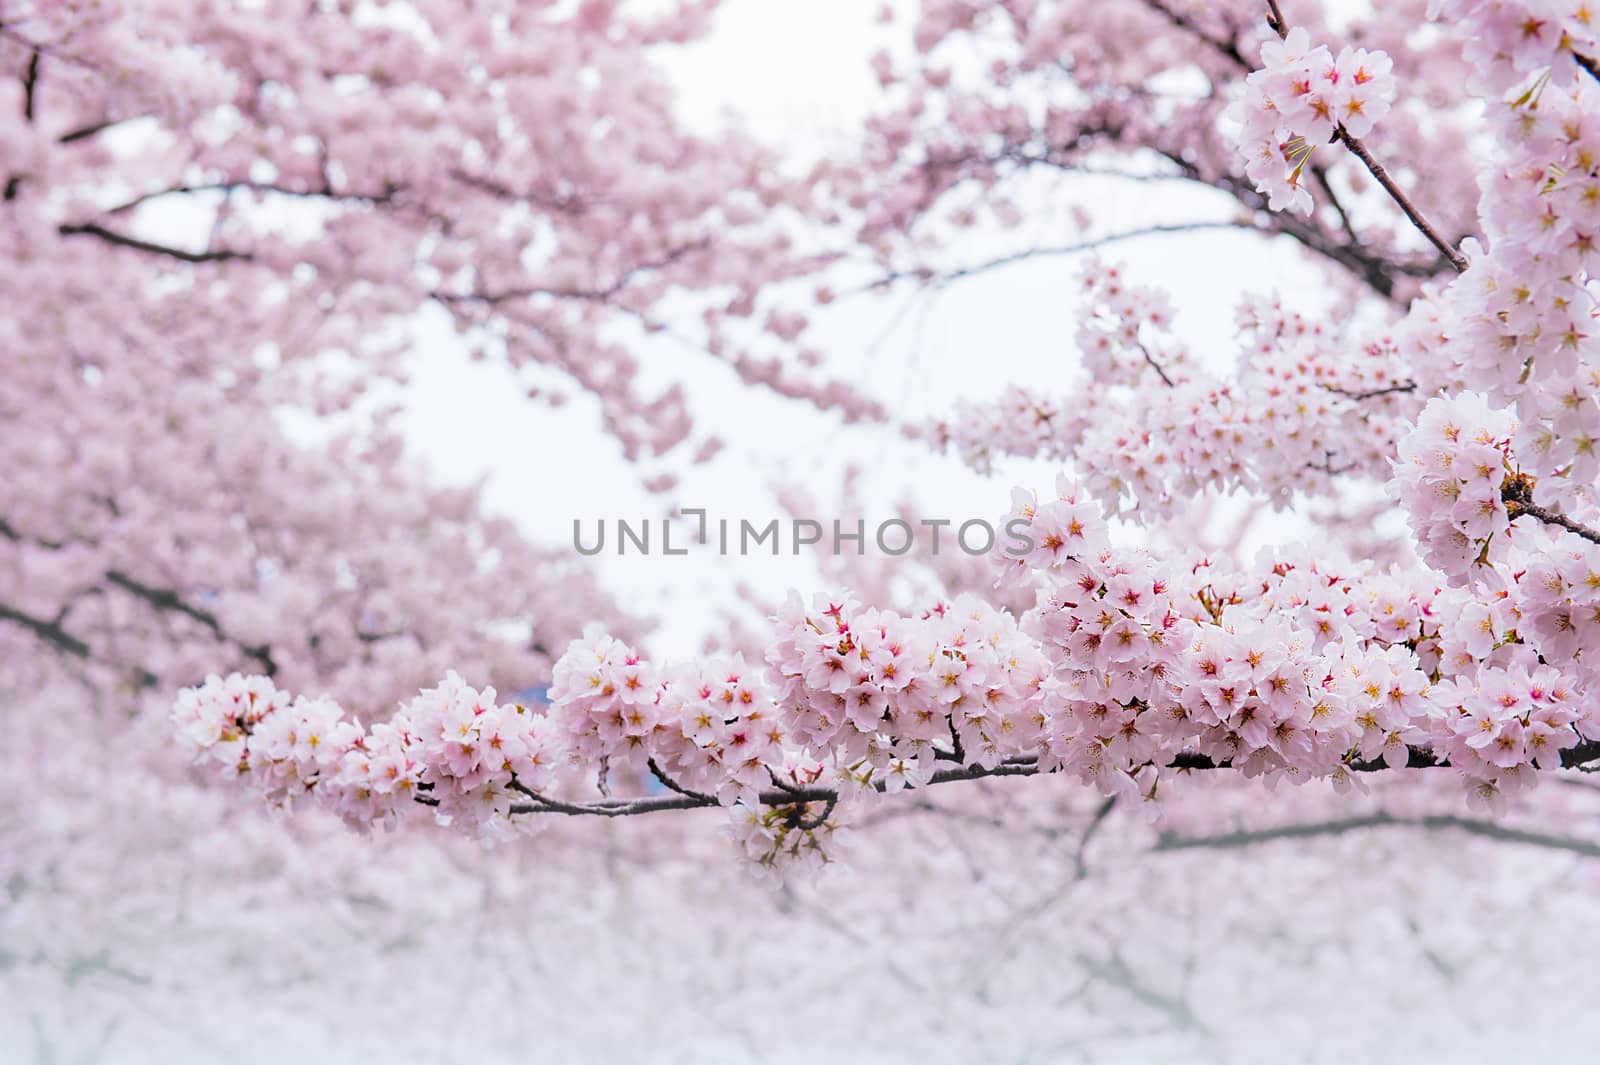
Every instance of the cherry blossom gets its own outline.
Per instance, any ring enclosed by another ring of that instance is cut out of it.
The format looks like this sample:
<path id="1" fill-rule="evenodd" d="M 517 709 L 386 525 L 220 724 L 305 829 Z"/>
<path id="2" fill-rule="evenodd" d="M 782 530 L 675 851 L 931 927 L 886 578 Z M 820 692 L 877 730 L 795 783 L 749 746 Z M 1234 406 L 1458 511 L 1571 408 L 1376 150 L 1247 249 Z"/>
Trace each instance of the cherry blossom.
<path id="1" fill-rule="evenodd" d="M 8 4 L 0 20 L 1 465 L 0 672 L 7 693 L 3 1044 L 66 1060 L 525 1059 L 527 1052 L 624 1060 L 1051 1058 L 1275 1060 L 1568 1058 L 1595 1039 L 1571 945 L 1593 926 L 1589 769 L 1600 760 L 1600 722 L 1589 705 L 1600 647 L 1600 387 L 1593 274 L 1600 217 L 1596 8 L 1583 0 L 1414 0 L 1353 6 L 1247 0 L 929 0 L 885 13 L 860 136 L 795 152 L 683 123 L 658 59 L 708 31 L 718 3 Z M 397 396 L 437 324 L 551 408 L 572 399 L 592 430 L 562 462 L 614 450 L 658 493 L 723 452 L 716 405 L 696 395 L 702 377 L 794 400 L 817 432 L 771 436 L 802 467 L 822 438 L 882 473 L 881 432 L 920 438 L 994 477 L 991 522 L 1025 529 L 1030 549 L 981 559 L 819 559 L 818 594 L 751 589 L 767 618 L 689 660 L 672 660 L 584 564 L 491 514 L 478 491 L 438 487 L 410 459 Z M 1010 379 L 979 349 L 924 407 L 855 365 L 830 316 L 858 301 L 937 293 L 995 268 L 1066 259 L 1036 326 L 1061 351 L 1060 372 Z M 1296 262 L 1274 293 L 1230 281 L 1230 248 Z M 1234 336 L 1207 336 L 1173 279 L 1187 274 L 1233 293 L 1208 309 Z M 790 1040 L 796 1001 L 839 1021 Z M 1119 229 L 1108 188 L 1136 192 L 1138 222 Z M 1510 984 L 1526 990 L 1511 1018 L 1480 1008 Z M 1329 1045 L 1327 1016 L 1360 1017 Z M 627 1003 L 597 1028 L 594 1002 Z"/>

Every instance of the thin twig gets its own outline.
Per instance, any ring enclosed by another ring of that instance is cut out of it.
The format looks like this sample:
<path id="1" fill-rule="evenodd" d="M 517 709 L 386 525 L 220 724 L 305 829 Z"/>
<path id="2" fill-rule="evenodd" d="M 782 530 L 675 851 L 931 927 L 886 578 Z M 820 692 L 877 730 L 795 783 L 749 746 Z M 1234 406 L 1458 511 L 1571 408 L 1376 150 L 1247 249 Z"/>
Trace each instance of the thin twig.
<path id="1" fill-rule="evenodd" d="M 253 257 L 248 253 L 227 249 L 194 252 L 148 241 L 111 230 L 97 223 L 82 223 L 59 225 L 58 232 L 63 236 L 89 235 L 112 244 L 152 254 L 162 255 L 193 264 L 234 260 L 248 260 Z"/>
<path id="2" fill-rule="evenodd" d="M 1341 125 L 1335 130 L 1335 137 L 1349 149 L 1362 162 L 1415 226 L 1441 253 L 1458 273 L 1465 272 L 1469 265 L 1465 257 L 1448 241 L 1444 239 L 1397 184 L 1360 139 L 1353 136 Z"/>
<path id="3" fill-rule="evenodd" d="M 1336 386 L 1324 384 L 1320 386 L 1328 392 L 1356 401 L 1360 401 L 1392 394 L 1415 392 L 1418 385 L 1414 382 L 1405 382 L 1400 384 L 1361 391 L 1352 391 Z"/>
<path id="4" fill-rule="evenodd" d="M 923 268 L 892 271 L 855 291 L 866 292 L 887 288 L 903 280 L 911 280 L 923 284 L 943 285 L 988 271 L 1039 258 L 1075 255 L 1124 241 L 1150 236 L 1221 230 L 1257 230 L 1256 226 L 1243 220 L 1162 224 L 1088 239 L 1070 244 L 1032 248 L 966 266 L 945 271 Z"/>
<path id="5" fill-rule="evenodd" d="M 706 794 L 689 789 L 680 784 L 663 770 L 652 756 L 647 762 L 648 768 L 656 780 L 669 790 L 678 794 L 696 799 L 706 803 L 713 803 L 717 801 Z"/>
<path id="6" fill-rule="evenodd" d="M 1135 341 L 1136 345 L 1143 355 L 1144 360 L 1158 375 L 1166 387 L 1171 388 L 1175 387 L 1175 383 L 1162 366 L 1155 358 L 1143 342 Z"/>
<path id="7" fill-rule="evenodd" d="M 1163 834 L 1153 849 L 1164 852 L 1198 849 L 1236 849 L 1278 840 L 1314 838 L 1389 827 L 1411 827 L 1432 830 L 1455 830 L 1503 842 L 1519 843 L 1565 851 L 1587 857 L 1600 857 L 1600 843 L 1514 828 L 1489 821 L 1476 820 L 1455 815 L 1435 815 L 1416 817 L 1396 817 L 1384 812 L 1324 822 L 1305 823 L 1192 837 Z"/>

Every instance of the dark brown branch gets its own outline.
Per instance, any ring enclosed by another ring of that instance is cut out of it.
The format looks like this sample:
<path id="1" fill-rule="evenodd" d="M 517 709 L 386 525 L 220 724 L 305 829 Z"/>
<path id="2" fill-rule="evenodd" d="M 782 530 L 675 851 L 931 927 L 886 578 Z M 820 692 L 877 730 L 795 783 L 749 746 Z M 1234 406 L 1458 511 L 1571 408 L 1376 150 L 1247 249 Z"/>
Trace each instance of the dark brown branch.
<path id="1" fill-rule="evenodd" d="M 615 817 L 678 810 L 720 806 L 714 798 L 688 793 L 627 799 L 609 799 L 591 802 L 571 803 L 546 797 L 514 781 L 513 789 L 533 800 L 530 804 L 515 804 L 509 812 L 516 814 L 552 812 L 575 816 Z M 931 778 L 930 784 L 1008 776 L 1031 776 L 1038 772 L 1036 760 L 1030 758 L 1008 761 L 992 768 L 977 765 L 940 771 Z M 792 806 L 799 804 L 837 802 L 840 794 L 835 789 L 823 787 L 788 787 L 761 792 L 760 799 L 763 805 L 775 807 Z M 888 790 L 880 780 L 874 786 L 880 793 Z"/>
<path id="2" fill-rule="evenodd" d="M 1267 20 L 1269 27 L 1281 38 L 1286 37 L 1288 32 L 1288 24 L 1276 0 L 1267 0 L 1268 14 Z"/>
<path id="3" fill-rule="evenodd" d="M 1175 383 L 1162 366 L 1154 357 L 1145 344 L 1136 341 L 1136 345 L 1142 353 L 1144 360 L 1158 375 L 1165 386 L 1169 388 L 1175 387 Z"/>
<path id="4" fill-rule="evenodd" d="M 97 661 L 118 670 L 125 671 L 140 687 L 147 688 L 155 686 L 161 678 L 149 670 L 139 666 L 130 666 L 96 656 L 89 644 L 65 630 L 62 624 L 67 611 L 65 609 L 54 619 L 46 621 L 0 602 L 0 621 L 10 621 L 26 629 L 42 641 L 75 658 L 85 661 Z"/>
<path id="5" fill-rule="evenodd" d="M 1329 392 L 1356 401 L 1360 401 L 1392 394 L 1415 392 L 1417 386 L 1415 382 L 1405 382 L 1400 384 L 1361 391 L 1352 391 L 1339 387 L 1325 384 L 1320 386 Z"/>
<path id="6" fill-rule="evenodd" d="M 656 780 L 669 790 L 676 793 L 699 801 L 706 804 L 713 804 L 717 801 L 708 795 L 685 788 L 668 775 L 659 765 L 652 756 L 647 763 L 649 769 Z"/>
<path id="7" fill-rule="evenodd" d="M 128 235 L 116 232 L 96 223 L 90 223 L 59 225 L 58 232 L 63 236 L 73 236 L 82 235 L 93 236 L 112 244 L 151 254 L 162 255 L 193 264 L 233 260 L 249 260 L 253 257 L 248 253 L 228 249 L 194 252 L 159 244 Z"/>
<path id="8" fill-rule="evenodd" d="M 570 816 L 599 816 L 608 818 L 720 806 L 714 798 L 678 788 L 673 795 L 572 802 L 547 797 L 513 780 L 512 789 L 528 798 L 531 802 L 512 805 L 510 814 L 559 813 Z M 934 774 L 926 786 L 955 782 L 1014 776 L 1033 776 L 1041 774 L 1035 757 L 1013 758 L 991 768 L 977 765 L 942 770 Z M 788 786 L 761 792 L 759 802 L 768 807 L 798 807 L 805 804 L 838 802 L 840 794 L 836 789 L 817 786 L 804 787 Z M 1561 753 L 1562 768 L 1578 768 L 1600 760 L 1600 742 L 1585 741 Z M 1218 762 L 1200 753 L 1183 752 L 1166 764 L 1171 768 L 1196 771 L 1229 769 L 1229 761 Z M 1448 766 L 1447 760 L 1422 747 L 1409 748 L 1406 768 L 1439 768 Z M 1355 760 L 1345 764 L 1353 772 L 1379 772 L 1389 769 L 1383 759 Z M 887 791 L 886 783 L 880 780 L 873 785 L 881 793 Z"/>
<path id="9" fill-rule="evenodd" d="M 1529 502 L 1519 506 L 1516 516 L 1527 514 L 1545 523 L 1560 527 L 1579 536 L 1592 543 L 1600 544 L 1600 533 L 1553 510 Z"/>
<path id="10" fill-rule="evenodd" d="M 1335 131 L 1335 137 L 1342 143 L 1360 160 L 1418 230 L 1434 245 L 1457 272 L 1465 272 L 1469 265 L 1466 259 L 1453 244 L 1444 239 L 1391 177 L 1360 139 L 1352 136 L 1341 124 Z"/>
<path id="11" fill-rule="evenodd" d="M 1352 136 L 1342 124 L 1335 128 L 1334 139 L 1342 143 L 1359 159 L 1412 223 L 1439 251 L 1457 272 L 1465 272 L 1469 265 L 1463 255 L 1448 241 L 1441 236 L 1360 139 Z M 1287 38 L 1289 26 L 1276 0 L 1268 0 L 1268 26 L 1281 38 Z"/>
<path id="12" fill-rule="evenodd" d="M 57 143 L 62 145 L 66 145 L 90 138 L 105 130 L 121 123 L 125 119 L 108 119 L 69 132 L 60 136 Z"/>
<path id="13" fill-rule="evenodd" d="M 402 189 L 399 185 L 388 183 L 381 191 L 373 193 L 340 193 L 329 187 L 296 188 L 271 182 L 241 181 L 220 181 L 191 185 L 174 186 L 145 193 L 106 209 L 105 213 L 112 215 L 125 213 L 147 202 L 164 197 L 209 192 L 230 193 L 238 189 L 297 198 L 368 204 L 383 204 L 391 202 Z"/>
<path id="14" fill-rule="evenodd" d="M 1375 254 L 1360 242 L 1344 242 L 1310 219 L 1282 212 L 1269 212 L 1267 198 L 1258 192 L 1250 182 L 1226 173 L 1210 177 L 1203 175 L 1194 164 L 1173 153 L 1157 149 L 1163 156 L 1176 165 L 1189 179 L 1227 192 L 1249 210 L 1269 213 L 1272 228 L 1258 227 L 1263 232 L 1284 234 L 1308 249 L 1348 270 L 1384 298 L 1392 298 L 1395 290 L 1395 275 L 1426 278 L 1438 273 L 1439 261 L 1435 257 L 1425 262 L 1388 258 Z"/>
<path id="15" fill-rule="evenodd" d="M 1561 753 L 1561 768 L 1579 768 L 1600 760 L 1600 741 L 1582 741 Z M 1229 761 L 1218 762 L 1202 754 L 1184 751 L 1168 763 L 1171 768 L 1195 770 L 1209 770 L 1231 768 Z M 1448 759 L 1436 754 L 1426 747 L 1414 746 L 1408 748 L 1408 756 L 1405 768 L 1436 768 L 1449 766 Z M 1387 763 L 1380 758 L 1368 760 L 1354 760 L 1347 764 L 1350 770 L 1358 772 L 1378 772 L 1388 769 Z"/>
<path id="16" fill-rule="evenodd" d="M 175 612 L 199 623 L 218 640 L 236 647 L 257 662 L 267 676 L 275 675 L 278 668 L 267 645 L 249 645 L 228 636 L 216 615 L 183 600 L 174 590 L 155 587 L 138 580 L 119 570 L 110 570 L 106 575 L 107 582 L 130 593 L 156 608 Z"/>
<path id="17" fill-rule="evenodd" d="M 1361 240 L 1350 217 L 1335 191 L 1326 168 L 1317 164 L 1310 164 L 1308 170 L 1321 189 L 1328 203 L 1334 208 L 1342 229 L 1351 244 L 1360 244 Z"/>
<path id="18" fill-rule="evenodd" d="M 31 50 L 29 61 L 25 70 L 23 78 L 24 97 L 23 102 L 23 115 L 26 121 L 31 124 L 35 116 L 36 96 L 41 58 L 41 51 L 36 47 Z"/>
<path id="19" fill-rule="evenodd" d="M 1519 473 L 1506 478 L 1501 489 L 1501 498 L 1512 521 L 1526 514 L 1540 521 L 1569 531 L 1592 543 L 1600 544 L 1600 533 L 1551 509 L 1537 504 L 1533 501 L 1532 494 L 1535 482 L 1531 476 Z"/>
<path id="20" fill-rule="evenodd" d="M 10 621 L 28 630 L 41 640 L 74 657 L 88 659 L 91 655 L 91 649 L 88 644 L 67 632 L 56 621 L 46 621 L 0 602 L 0 620 Z"/>

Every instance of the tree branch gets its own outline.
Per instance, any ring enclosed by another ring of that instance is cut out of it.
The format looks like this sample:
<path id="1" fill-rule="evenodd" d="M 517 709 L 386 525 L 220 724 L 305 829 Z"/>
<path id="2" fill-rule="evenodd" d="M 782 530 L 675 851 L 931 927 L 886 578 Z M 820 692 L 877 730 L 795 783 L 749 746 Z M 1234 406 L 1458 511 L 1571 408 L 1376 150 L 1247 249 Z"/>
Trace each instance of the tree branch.
<path id="1" fill-rule="evenodd" d="M 675 794 L 574 802 L 556 799 L 534 791 L 514 780 L 511 788 L 531 801 L 512 805 L 510 814 L 559 813 L 570 816 L 621 817 L 689 809 L 721 806 L 716 799 L 661 780 Z M 937 771 L 925 786 L 1002 777 L 1041 775 L 1041 770 L 1035 757 L 1018 757 L 992 767 L 974 765 Z M 832 804 L 842 798 L 837 788 L 780 786 L 760 793 L 760 804 L 770 807 L 796 807 L 813 803 Z M 1229 761 L 1219 762 L 1199 753 L 1183 752 L 1171 759 L 1163 768 L 1197 771 L 1231 769 Z M 1561 768 L 1577 768 L 1600 760 L 1600 742 L 1584 741 L 1561 753 Z M 1423 747 L 1409 748 L 1406 768 L 1447 768 L 1448 760 Z M 1389 769 L 1383 759 L 1351 759 L 1344 767 L 1353 772 L 1380 772 Z M 880 793 L 887 792 L 886 782 L 880 780 L 871 785 Z M 418 796 L 418 801 L 432 804 L 428 796 Z M 1096 818 L 1101 819 L 1110 812 L 1108 808 Z"/>
<path id="2" fill-rule="evenodd" d="M 1457 249 L 1440 235 L 1360 139 L 1352 136 L 1341 123 L 1335 128 L 1334 139 L 1344 144 L 1363 164 L 1396 203 L 1411 222 L 1440 252 L 1457 272 L 1465 272 L 1469 264 Z M 1287 38 L 1289 26 L 1276 0 L 1268 0 L 1268 26 L 1281 38 Z"/>
<path id="3" fill-rule="evenodd" d="M 1440 252 L 1458 273 L 1465 272 L 1469 265 L 1465 257 L 1448 241 L 1444 239 L 1391 177 L 1360 139 L 1351 136 L 1342 124 L 1335 129 L 1335 137 L 1349 149 L 1361 161 L 1414 225 Z"/>
<path id="4" fill-rule="evenodd" d="M 57 144 L 66 145 L 90 138 L 107 129 L 119 124 L 128 119 L 108 119 L 69 132 L 60 136 L 57 140 Z"/>
<path id="5" fill-rule="evenodd" d="M 65 224 L 58 227 L 58 232 L 63 236 L 87 235 L 96 237 L 109 243 L 147 253 L 165 256 L 193 264 L 233 260 L 249 260 L 253 257 L 248 253 L 228 249 L 194 252 L 155 243 L 108 229 L 100 224 L 92 223 Z"/>
<path id="6" fill-rule="evenodd" d="M 23 76 L 23 87 L 24 91 L 23 106 L 23 115 L 26 121 L 31 124 L 35 116 L 36 92 L 38 83 L 41 58 L 41 51 L 35 46 L 31 51 L 29 60 Z"/>
<path id="7" fill-rule="evenodd" d="M 1525 514 L 1547 524 L 1559 527 L 1575 534 L 1592 543 L 1600 544 L 1600 532 L 1590 528 L 1552 509 L 1536 504 L 1532 497 L 1534 478 L 1521 473 L 1506 477 L 1501 489 L 1501 498 L 1512 521 Z"/>
<path id="8" fill-rule="evenodd" d="M 1379 828 L 1414 828 L 1457 831 L 1489 839 L 1559 850 L 1585 857 L 1600 857 L 1600 843 L 1510 827 L 1491 821 L 1474 819 L 1451 814 L 1410 817 L 1396 817 L 1385 812 L 1324 822 L 1316 822 L 1187 837 L 1163 832 L 1153 850 L 1164 852 L 1198 849 L 1238 849 L 1277 840 L 1317 838 Z"/>
<path id="9" fill-rule="evenodd" d="M 0 602 L 0 620 L 8 620 L 30 631 L 38 638 L 75 657 L 87 659 L 91 656 L 91 649 L 88 644 L 67 632 L 57 622 L 40 619 Z"/>
<path id="10" fill-rule="evenodd" d="M 1263 231 L 1245 221 L 1202 221 L 1187 223 L 1163 224 L 1097 237 L 1066 245 L 1039 247 L 1012 253 L 967 266 L 944 271 L 927 268 L 892 271 L 854 291 L 865 292 L 884 289 L 904 280 L 943 285 L 991 270 L 1038 258 L 1075 255 L 1117 243 L 1145 237 L 1202 231 L 1233 230 Z"/>
<path id="11" fill-rule="evenodd" d="M 1080 838 L 1074 856 L 1074 866 L 1077 879 L 1084 879 L 1089 873 L 1086 857 L 1087 847 L 1111 813 L 1116 804 L 1116 796 L 1110 796 L 1105 799 L 1096 810 L 1092 818 Z"/>
<path id="12" fill-rule="evenodd" d="M 650 771 L 655 779 L 670 791 L 699 801 L 703 803 L 715 804 L 716 800 L 710 796 L 683 787 L 661 769 L 656 761 L 652 756 L 647 763 Z"/>
<path id="13" fill-rule="evenodd" d="M 383 204 L 391 202 L 402 187 L 389 182 L 380 193 L 341 193 L 325 187 L 294 188 L 270 182 L 244 181 L 219 181 L 192 185 L 173 186 L 141 194 L 107 209 L 105 213 L 111 215 L 123 214 L 147 202 L 164 197 L 209 192 L 229 193 L 240 189 L 289 197 L 370 204 Z"/>
<path id="14" fill-rule="evenodd" d="M 429 294 L 432 299 L 445 304 L 478 302 L 492 305 L 508 301 L 529 298 L 536 295 L 546 295 L 557 298 L 596 302 L 602 302 L 615 296 L 630 284 L 638 275 L 658 271 L 674 264 L 690 253 L 706 248 L 709 242 L 703 239 L 670 249 L 657 259 L 637 264 L 626 269 L 607 285 L 595 289 L 554 288 L 534 286 L 496 291 L 475 291 L 464 293 L 434 292 Z"/>
<path id="15" fill-rule="evenodd" d="M 1141 352 L 1144 360 L 1158 375 L 1165 386 L 1169 388 L 1175 387 L 1175 383 L 1162 366 L 1155 358 L 1144 343 L 1136 341 L 1136 345 Z"/>
<path id="16" fill-rule="evenodd" d="M 1114 952 L 1109 960 L 1102 961 L 1080 951 L 1076 959 L 1081 967 L 1092 976 L 1126 993 L 1143 1005 L 1150 1007 L 1165 1015 L 1176 1028 L 1204 1032 L 1206 1029 L 1183 999 L 1158 992 L 1138 981 L 1119 954 Z"/>
<path id="17" fill-rule="evenodd" d="M 1361 391 L 1352 391 L 1336 386 L 1322 384 L 1322 388 L 1329 392 L 1356 401 L 1360 401 L 1392 394 L 1415 392 L 1417 388 L 1417 383 L 1408 381 L 1400 384 Z"/>
<path id="18" fill-rule="evenodd" d="M 687 791 L 670 796 L 651 796 L 629 799 L 608 799 L 575 803 L 553 799 L 513 782 L 513 789 L 534 801 L 530 804 L 516 804 L 509 811 L 513 814 L 552 812 L 575 816 L 619 817 L 668 811 L 720 806 L 714 798 Z M 977 765 L 940 771 L 931 778 L 930 784 L 1008 776 L 1031 776 L 1038 772 L 1036 759 L 1028 758 L 1008 761 L 992 768 Z M 824 787 L 792 787 L 763 791 L 760 796 L 762 805 L 774 807 L 837 802 L 840 796 L 837 790 Z M 881 793 L 888 789 L 882 780 L 873 785 Z"/>
<path id="19" fill-rule="evenodd" d="M 236 647 L 257 661 L 267 676 L 275 675 L 278 668 L 267 645 L 248 645 L 229 636 L 216 616 L 183 600 L 175 591 L 146 584 L 119 570 L 111 570 L 106 573 L 107 582 L 126 591 L 153 606 L 181 614 L 201 624 L 218 640 Z"/>

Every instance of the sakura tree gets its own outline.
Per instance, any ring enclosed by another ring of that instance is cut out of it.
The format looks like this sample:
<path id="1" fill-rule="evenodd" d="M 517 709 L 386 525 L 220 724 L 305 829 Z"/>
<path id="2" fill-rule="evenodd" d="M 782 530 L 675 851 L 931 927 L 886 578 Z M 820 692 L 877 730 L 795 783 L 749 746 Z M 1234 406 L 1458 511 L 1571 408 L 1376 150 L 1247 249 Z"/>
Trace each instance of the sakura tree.
<path id="1" fill-rule="evenodd" d="M 1388 52 L 1317 44 L 1274 4 L 1261 19 L 1260 70 L 1242 55 L 1243 20 L 1210 31 L 1154 3 L 1121 36 L 1165 18 L 1248 72 L 1229 112 L 1211 92 L 1206 127 L 1225 123 L 1237 155 L 1211 183 L 1313 217 L 1313 187 L 1336 187 L 1318 146 L 1346 153 L 1428 248 L 1405 261 L 1400 233 L 1375 241 L 1359 277 L 1390 300 L 1399 276 L 1454 272 L 1416 291 L 1407 313 L 1346 328 L 1311 323 L 1275 303 L 1247 304 L 1240 321 L 1245 347 L 1236 374 L 1218 377 L 1185 351 L 1161 299 L 1100 264 L 1087 270 L 1080 333 L 1091 401 L 1011 399 L 998 416 L 967 408 L 938 433 L 971 451 L 1039 451 L 1071 461 L 1054 499 L 1019 490 L 1005 525 L 1027 529 L 1018 546 L 996 547 L 997 582 L 1027 588 L 1037 603 L 1017 618 L 968 595 L 909 616 L 862 604 L 847 593 L 791 600 L 779 611 L 764 670 L 731 661 L 662 668 L 614 637 L 591 632 L 557 661 L 549 713 L 502 701 L 453 674 L 371 729 L 349 720 L 337 704 L 239 674 L 184 691 L 173 714 L 182 736 L 206 757 L 281 803 L 303 795 L 363 824 L 429 815 L 487 831 L 545 814 L 620 816 L 717 803 L 732 808 L 737 834 L 765 865 L 791 856 L 827 860 L 827 836 L 873 795 L 986 776 L 1065 772 L 1109 794 L 1160 804 L 1182 774 L 1214 769 L 1349 789 L 1360 772 L 1448 765 L 1476 801 L 1495 806 L 1538 775 L 1600 758 L 1600 721 L 1580 696 L 1590 681 L 1582 654 L 1600 631 L 1600 534 L 1593 530 L 1595 464 L 1588 275 L 1599 180 L 1583 117 L 1596 90 L 1587 7 L 1536 12 L 1490 2 L 1450 12 L 1474 33 L 1462 56 L 1496 138 L 1478 157 L 1482 241 L 1446 239 L 1367 144 L 1398 91 Z M 1202 555 L 1111 544 L 1106 514 L 1138 520 L 1212 488 L 1258 490 L 1283 505 L 1343 478 L 1386 481 L 1413 531 L 1418 562 L 1384 569 L 1303 549 L 1239 569 Z M 595 766 L 601 790 L 615 767 L 650 775 L 672 795 L 583 801 L 558 792 L 558 768 Z M 1075 23 L 1026 3 L 987 11 L 1017 32 Z M 956 3 L 925 14 L 918 43 L 932 47 L 941 18 L 960 26 L 981 20 L 979 9 Z M 1274 223 L 1342 267 L 1356 265 L 1303 228 Z M 1023 71 L 1072 46 L 1072 34 L 1047 49 L 1027 37 Z M 930 172 L 943 171 L 925 157 L 917 171 L 926 202 Z M 1083 121 L 1077 101 L 1045 121 Z M 1352 246 L 1360 232 L 1330 190 Z M 952 98 L 945 118 L 964 133 L 963 111 Z M 920 83 L 909 114 L 926 111 Z"/>
<path id="2" fill-rule="evenodd" d="M 713 5 L 411 3 L 23 8 L 0 15 L 7 83 L 5 466 L 53 473 L 19 480 L 0 511 L 0 638 L 19 726 L 6 748 L 14 809 L 36 811 L 14 861 L 6 963 L 66 995 L 79 980 L 150 981 L 87 929 L 61 932 L 63 903 L 139 925 L 172 893 L 159 874 L 117 890 L 134 856 L 222 891 L 246 854 L 286 870 L 265 882 L 244 947 L 270 957 L 259 1006 L 287 1018 L 315 1012 L 327 960 L 375 956 L 337 943 L 307 891 L 397 916 L 350 928 L 425 941 L 439 970 L 396 992 L 382 964 L 352 965 L 348 1027 L 300 1032 L 302 1053 L 357 1046 L 391 1054 L 393 1018 L 479 1009 L 480 1039 L 452 1043 L 435 1024 L 406 1053 L 517 1059 L 532 1043 L 669 1060 L 812 1060 L 793 1002 L 837 1005 L 841 1031 L 811 1038 L 885 1060 L 1192 1060 L 1201 1045 L 1236 1060 L 1302 1046 L 1306 1057 L 1565 1054 L 1595 1036 L 1573 969 L 1547 966 L 1588 917 L 1593 799 L 1581 771 L 1600 762 L 1588 645 L 1600 634 L 1593 281 L 1600 203 L 1597 8 L 1575 0 L 1360 4 L 924 0 L 904 50 L 875 64 L 883 92 L 856 156 L 826 160 L 798 183 L 765 148 L 683 131 L 650 56 L 704 31 Z M 885 423 L 988 472 L 1038 458 L 1062 471 L 1051 492 L 1018 487 L 986 565 L 942 570 L 926 603 L 895 602 L 885 566 L 834 561 L 835 591 L 784 600 L 752 653 L 664 663 L 570 553 L 532 544 L 467 494 L 431 488 L 406 462 L 392 420 L 414 321 L 437 313 L 541 396 L 589 395 L 607 432 L 658 488 L 718 444 L 690 418 L 682 387 L 647 394 L 632 349 L 642 336 L 689 330 L 699 358 L 849 423 Z M 1187 342 L 1168 294 L 1097 258 L 1082 265 L 1074 312 L 1077 376 L 983 388 L 928 425 L 820 374 L 807 323 L 850 294 L 943 288 L 1014 259 L 1226 231 L 1296 248 L 1328 279 L 1320 298 L 1238 292 L 1238 348 L 1223 357 Z M 962 261 L 961 232 L 1025 227 L 1041 175 L 1200 189 L 1211 217 L 1104 232 L 1087 202 L 1069 243 Z M 1237 535 L 1308 515 L 1326 535 L 1246 558 Z M 1482 1010 L 1510 974 L 1528 990 L 1515 1023 L 1484 1029 Z M 43 1056 L 72 1025 L 50 1002 L 27 1016 Z M 538 935 L 497 937 L 487 914 L 533 908 Z M 606 996 L 634 1006 L 615 1028 L 591 1022 L 581 1005 Z M 199 945 L 200 983 L 237 978 L 216 946 Z M 1360 897 L 1404 869 L 1404 901 L 1377 906 Z M 219 940 L 241 927 L 224 903 L 197 918 Z M 297 816 L 266 822 L 220 783 Z M 441 1004 L 434 982 L 473 988 L 465 1005 Z M 549 706 L 516 692 L 549 671 Z"/>

